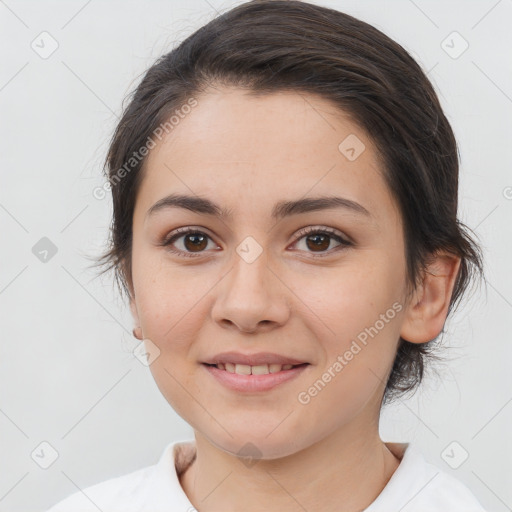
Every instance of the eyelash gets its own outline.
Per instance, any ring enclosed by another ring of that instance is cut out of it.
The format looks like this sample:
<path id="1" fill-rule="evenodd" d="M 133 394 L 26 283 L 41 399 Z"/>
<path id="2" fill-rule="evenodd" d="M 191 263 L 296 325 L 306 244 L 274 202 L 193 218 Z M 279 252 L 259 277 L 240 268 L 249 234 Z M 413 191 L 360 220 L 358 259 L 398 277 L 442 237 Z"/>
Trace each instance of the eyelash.
<path id="1" fill-rule="evenodd" d="M 293 243 L 294 245 L 303 238 L 312 234 L 321 234 L 326 235 L 340 243 L 340 246 L 327 252 L 320 254 L 311 253 L 315 259 L 328 256 L 334 252 L 353 246 L 353 243 L 343 238 L 339 235 L 331 228 L 324 228 L 308 227 L 300 230 L 297 237 Z M 181 257 L 196 257 L 201 256 L 202 252 L 194 253 L 179 250 L 172 248 L 172 244 L 178 239 L 188 234 L 198 234 L 205 235 L 211 239 L 207 234 L 197 229 L 188 227 L 186 228 L 179 228 L 163 241 L 160 245 L 165 247 L 171 252 Z"/>

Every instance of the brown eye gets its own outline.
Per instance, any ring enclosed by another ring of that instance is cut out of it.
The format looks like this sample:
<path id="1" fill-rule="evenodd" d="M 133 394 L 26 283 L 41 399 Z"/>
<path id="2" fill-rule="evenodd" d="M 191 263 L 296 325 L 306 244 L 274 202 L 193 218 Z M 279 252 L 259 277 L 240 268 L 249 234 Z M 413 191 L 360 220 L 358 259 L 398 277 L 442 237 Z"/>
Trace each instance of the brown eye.
<path id="1" fill-rule="evenodd" d="M 165 247 L 171 252 L 181 256 L 190 257 L 199 256 L 205 251 L 208 246 L 208 242 L 212 239 L 206 234 L 196 229 L 186 228 L 181 228 L 176 231 L 160 244 Z"/>
<path id="2" fill-rule="evenodd" d="M 308 247 L 314 251 L 318 250 L 323 251 L 329 248 L 331 236 L 321 233 L 310 235 L 306 238 L 306 243 Z"/>
<path id="3" fill-rule="evenodd" d="M 186 249 L 193 252 L 202 250 L 206 248 L 207 244 L 207 236 L 201 233 L 191 233 L 184 235 L 184 245 Z"/>
<path id="4" fill-rule="evenodd" d="M 328 256 L 334 252 L 353 245 L 353 243 L 343 238 L 336 232 L 330 228 L 325 228 L 321 229 L 308 227 L 299 232 L 299 236 L 294 244 L 299 244 L 304 238 L 305 242 L 305 249 L 300 249 L 312 253 L 315 258 L 316 257 Z M 331 250 L 329 250 L 332 239 L 339 244 Z"/>

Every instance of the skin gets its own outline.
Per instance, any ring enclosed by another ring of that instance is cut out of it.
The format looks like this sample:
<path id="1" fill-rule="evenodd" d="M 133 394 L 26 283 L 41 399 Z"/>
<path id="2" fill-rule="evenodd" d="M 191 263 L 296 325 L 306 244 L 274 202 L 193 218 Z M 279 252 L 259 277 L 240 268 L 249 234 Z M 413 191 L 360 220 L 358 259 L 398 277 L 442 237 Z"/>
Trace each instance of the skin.
<path id="1" fill-rule="evenodd" d="M 173 408 L 194 428 L 198 458 L 179 479 L 193 506 L 201 511 L 356 511 L 367 507 L 380 493 L 400 463 L 379 436 L 379 414 L 385 383 L 393 362 L 400 335 L 416 344 L 435 338 L 443 328 L 460 259 L 439 253 L 413 295 L 406 295 L 406 264 L 401 217 L 382 177 L 377 153 L 368 135 L 328 101 L 317 96 L 286 92 L 254 97 L 236 88 L 217 88 L 197 96 L 198 104 L 148 155 L 134 213 L 130 306 L 137 327 L 161 352 L 149 367 L 161 392 Z M 218 353 L 231 350 L 250 352 L 270 351 L 311 363 L 300 376 L 269 391 L 245 394 L 226 389 L 204 369 L 200 362 Z M 403 307 L 307 405 L 296 398 L 318 380 L 365 328 L 371 326 L 397 302 Z M 358 202 L 371 213 L 371 218 L 340 208 L 303 213 L 275 221 L 270 215 L 275 202 L 334 194 Z M 148 208 L 170 193 L 191 194 L 210 199 L 232 212 L 231 220 L 173 207 L 147 217 Z M 174 248 L 197 256 L 181 257 L 160 244 L 179 227 L 194 227 L 210 237 L 198 251 L 187 235 L 174 240 Z M 332 237 L 319 249 L 298 231 L 307 226 L 331 229 L 354 244 L 346 248 Z M 248 235 L 255 239 L 264 252 L 250 265 L 235 250 Z M 365 150 L 352 162 L 337 147 L 351 133 L 364 142 Z M 258 448 L 255 464 L 247 466 L 237 452 L 249 442 Z"/>

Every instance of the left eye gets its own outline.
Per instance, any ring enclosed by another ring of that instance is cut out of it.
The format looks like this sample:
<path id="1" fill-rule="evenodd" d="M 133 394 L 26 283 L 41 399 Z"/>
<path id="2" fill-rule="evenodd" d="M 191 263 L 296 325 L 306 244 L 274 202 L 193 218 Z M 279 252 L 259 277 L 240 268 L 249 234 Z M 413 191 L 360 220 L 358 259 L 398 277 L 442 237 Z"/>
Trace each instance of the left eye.
<path id="1" fill-rule="evenodd" d="M 326 255 L 325 252 L 330 247 L 332 239 L 338 242 L 338 248 L 344 248 L 352 245 L 352 243 L 343 238 L 331 229 L 306 228 L 299 233 L 300 236 L 296 240 L 295 244 L 303 240 L 307 249 L 313 249 L 313 252 L 320 252 L 323 254 L 314 254 L 315 257 L 321 257 Z M 330 251 L 326 254 L 329 254 L 333 251 Z M 335 248 L 333 250 L 340 250 Z"/>

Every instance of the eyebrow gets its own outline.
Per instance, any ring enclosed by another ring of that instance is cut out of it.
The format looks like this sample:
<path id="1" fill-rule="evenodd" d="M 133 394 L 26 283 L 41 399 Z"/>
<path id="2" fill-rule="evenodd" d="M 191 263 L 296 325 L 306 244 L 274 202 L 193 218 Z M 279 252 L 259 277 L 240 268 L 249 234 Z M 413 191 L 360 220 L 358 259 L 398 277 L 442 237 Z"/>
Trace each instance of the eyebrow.
<path id="1" fill-rule="evenodd" d="M 323 210 L 337 208 L 343 208 L 364 216 L 369 218 L 373 218 L 372 214 L 362 205 L 352 200 L 346 198 L 335 196 L 322 196 L 320 197 L 310 197 L 292 201 L 279 201 L 273 208 L 271 216 L 275 220 L 294 215 Z M 189 210 L 195 213 L 209 215 L 228 220 L 232 218 L 232 209 L 224 209 L 209 199 L 200 197 L 180 194 L 171 194 L 157 201 L 154 205 L 150 207 L 146 214 L 146 218 L 151 216 L 160 211 L 170 208 L 180 208 Z"/>

